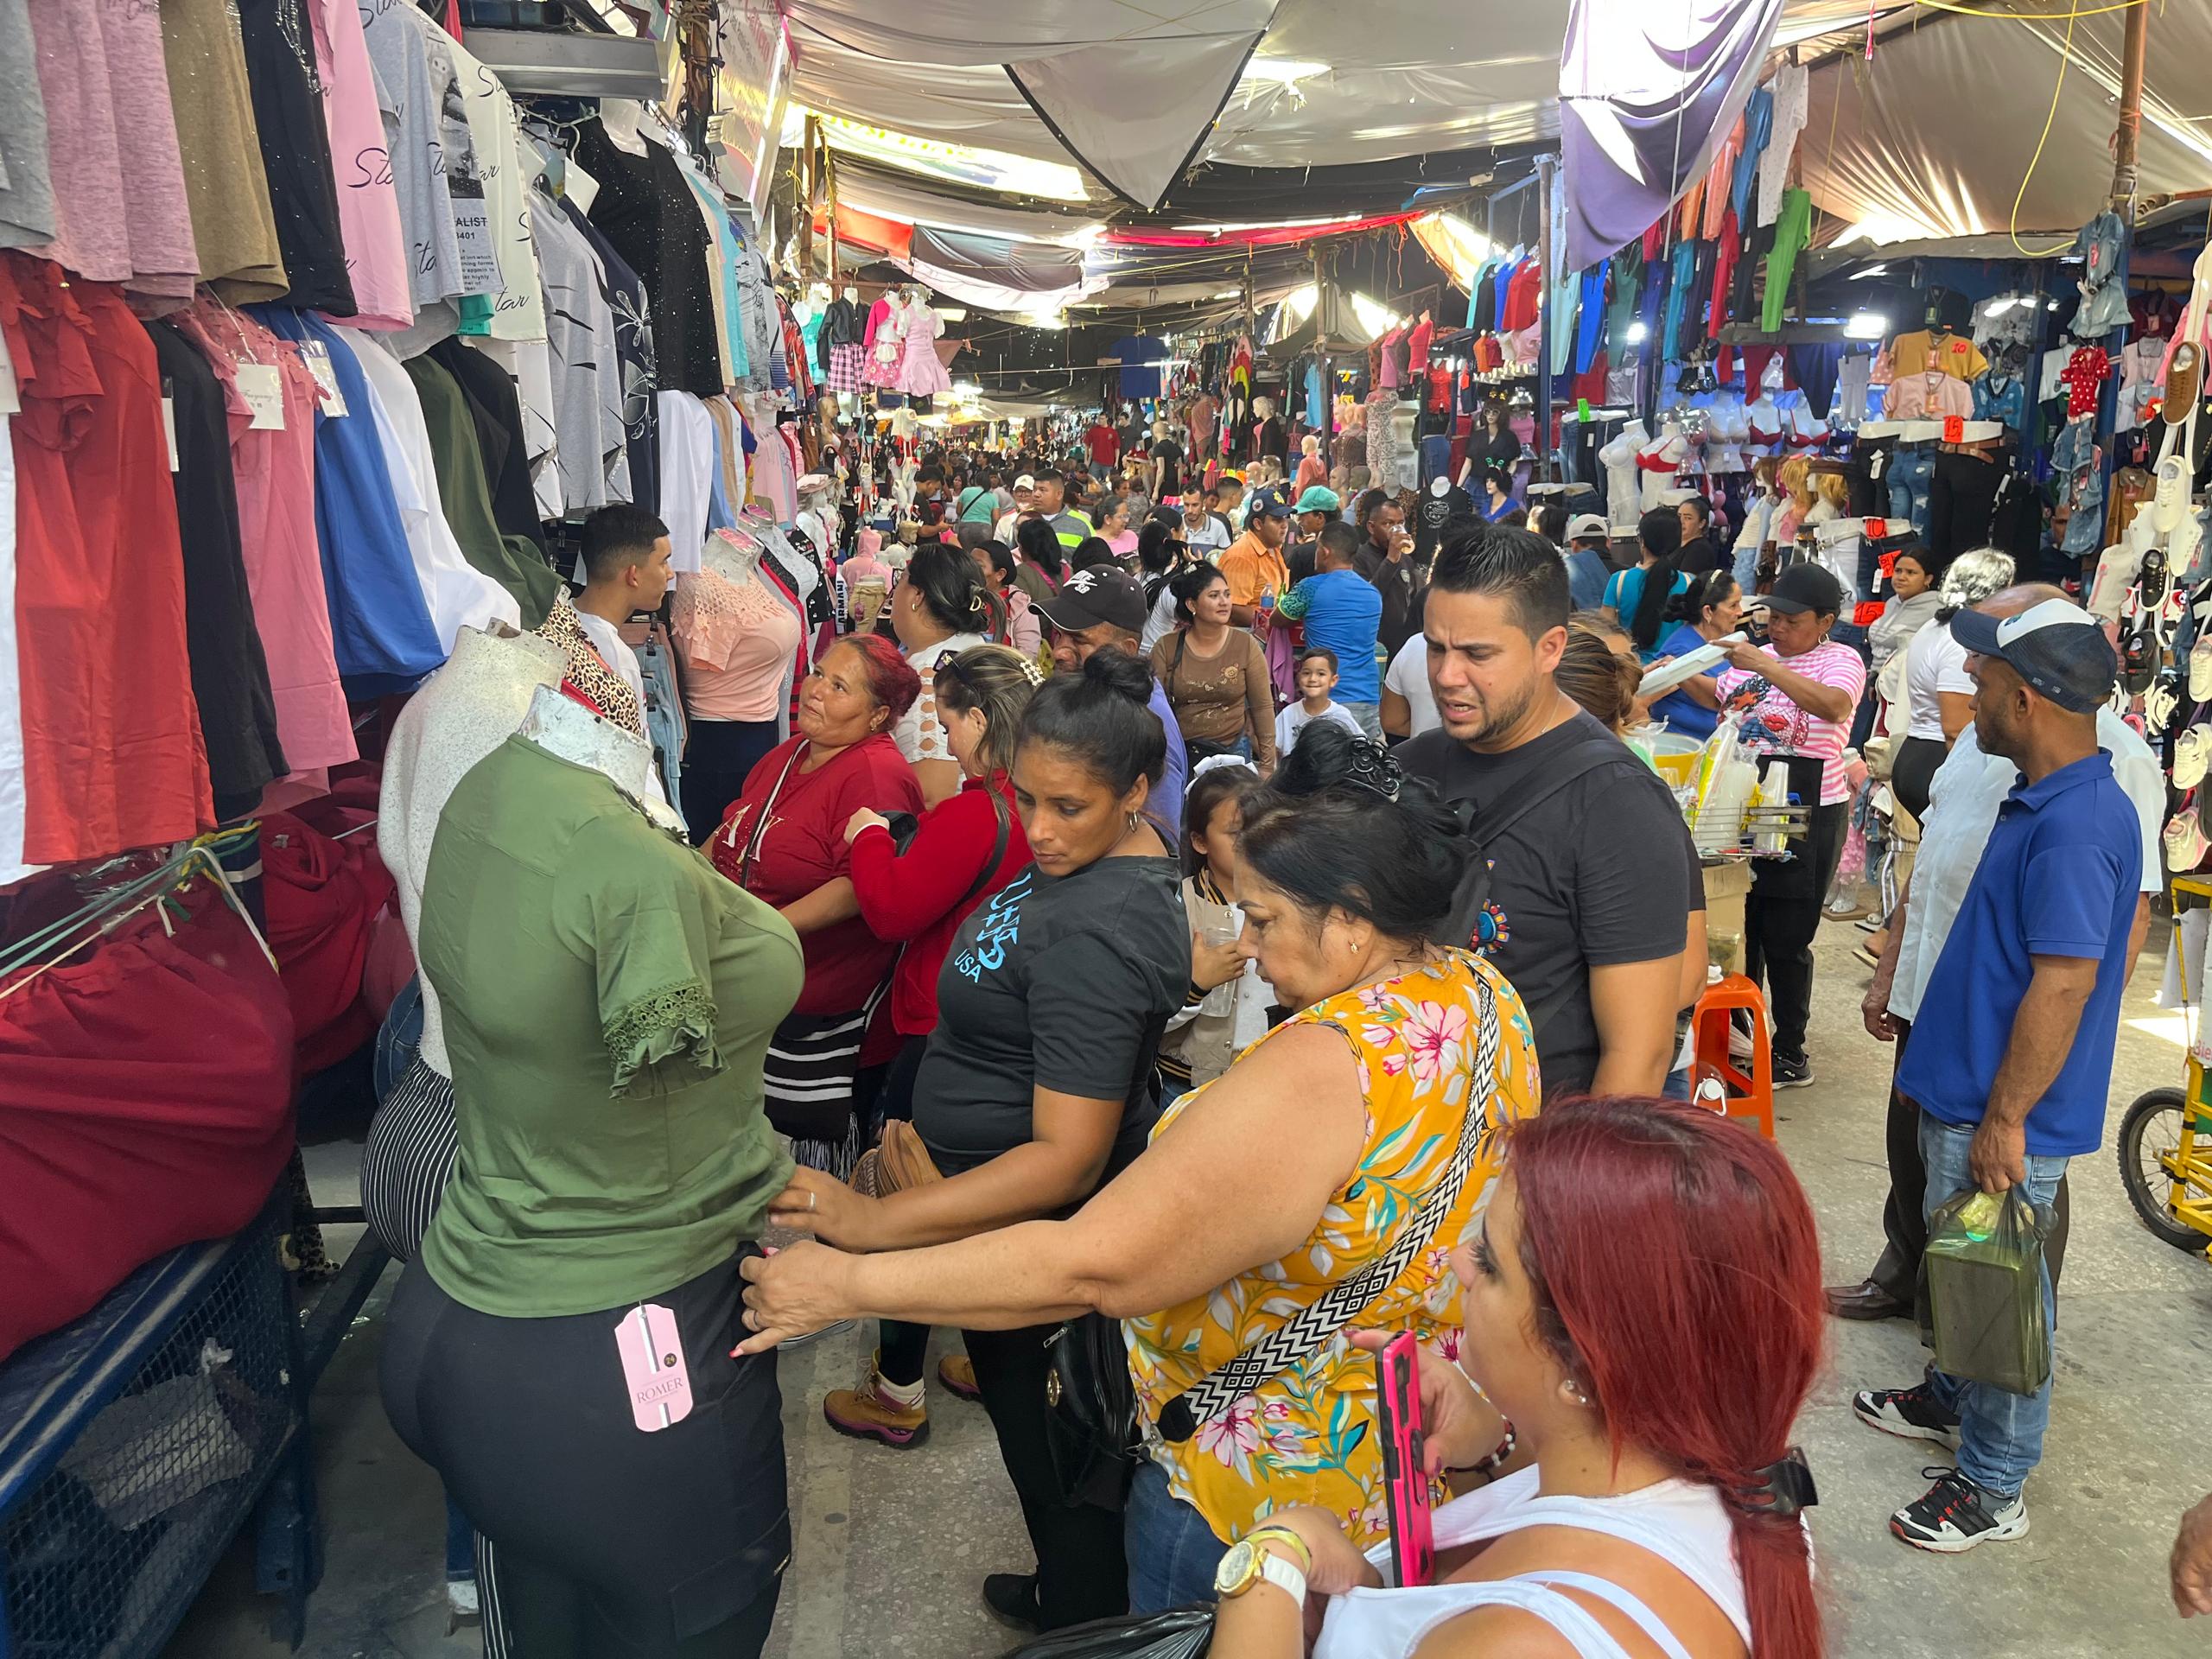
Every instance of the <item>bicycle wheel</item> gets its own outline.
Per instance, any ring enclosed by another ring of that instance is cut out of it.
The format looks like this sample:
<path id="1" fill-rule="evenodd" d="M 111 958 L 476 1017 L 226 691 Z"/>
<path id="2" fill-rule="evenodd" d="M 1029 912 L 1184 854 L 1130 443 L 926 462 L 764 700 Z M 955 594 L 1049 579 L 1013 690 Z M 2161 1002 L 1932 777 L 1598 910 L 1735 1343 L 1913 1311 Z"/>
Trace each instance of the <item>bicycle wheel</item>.
<path id="1" fill-rule="evenodd" d="M 2207 1235 L 2175 1219 L 2168 1205 L 2178 1185 L 2159 1161 L 2178 1147 L 2188 1108 L 2183 1090 L 2170 1087 L 2150 1090 L 2131 1104 L 2123 1118 L 2117 1141 L 2117 1157 L 2125 1192 L 2143 1222 L 2154 1235 L 2178 1249 L 2200 1254 L 2207 1245 Z"/>

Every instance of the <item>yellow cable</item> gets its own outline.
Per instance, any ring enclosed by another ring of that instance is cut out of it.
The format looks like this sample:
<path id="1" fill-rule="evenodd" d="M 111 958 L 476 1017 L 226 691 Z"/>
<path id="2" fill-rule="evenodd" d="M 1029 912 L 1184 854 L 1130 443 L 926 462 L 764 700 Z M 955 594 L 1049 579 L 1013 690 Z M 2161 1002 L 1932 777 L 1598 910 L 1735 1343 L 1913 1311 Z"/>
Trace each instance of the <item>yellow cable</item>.
<path id="1" fill-rule="evenodd" d="M 2072 245 L 2072 238 L 2039 251 L 2029 249 L 2018 237 L 2018 213 L 2027 188 L 2036 171 L 2055 121 L 2071 54 L 2071 46 L 2076 18 L 2083 15 L 2077 4 L 2069 13 L 2061 56 L 2061 64 L 2050 108 L 2038 141 L 2012 207 L 2008 225 L 2008 234 L 2015 248 L 2023 257 L 2041 257 L 2056 253 Z M 2105 10 L 2125 10 L 2125 6 L 2107 6 Z M 2144 3 L 2144 0 L 2126 0 L 2129 5 Z M 1921 3 L 1935 4 L 1936 0 L 1921 0 Z M 1946 4 L 1942 10 L 1961 10 Z"/>
<path id="2" fill-rule="evenodd" d="M 1954 0 L 1914 0 L 1914 3 L 1947 13 L 2025 24 L 2050 21 L 2045 18 L 2008 12 L 1997 12 L 1958 3 Z M 2069 17 L 2086 17 L 2123 11 L 2147 4 L 2149 0 L 2115 0 L 2115 3 L 2075 10 Z"/>

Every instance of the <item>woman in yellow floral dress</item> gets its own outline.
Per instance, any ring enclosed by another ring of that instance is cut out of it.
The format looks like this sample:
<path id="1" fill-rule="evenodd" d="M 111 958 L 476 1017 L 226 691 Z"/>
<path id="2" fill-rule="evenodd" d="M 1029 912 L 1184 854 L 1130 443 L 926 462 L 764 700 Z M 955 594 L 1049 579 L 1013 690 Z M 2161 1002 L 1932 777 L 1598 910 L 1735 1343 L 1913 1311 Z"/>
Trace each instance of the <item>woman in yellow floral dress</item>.
<path id="1" fill-rule="evenodd" d="M 1485 962 L 1430 941 L 1472 849 L 1449 814 L 1378 747 L 1317 722 L 1246 817 L 1238 847 L 1244 947 L 1295 1014 L 1163 1119 L 1147 1153 L 1068 1220 L 1031 1223 L 925 1249 L 856 1256 L 805 1243 L 747 1267 L 748 1351 L 839 1319 L 876 1315 L 999 1329 L 1095 1311 L 1123 1319 L 1147 1449 L 1128 1501 L 1126 1537 L 1132 1605 L 1139 1612 L 1211 1597 L 1213 1569 L 1229 1545 L 1275 1510 L 1311 1504 L 1335 1513 L 1363 1547 L 1385 1535 L 1374 1357 L 1350 1347 L 1347 1327 L 1410 1331 L 1452 1351 L 1459 1291 L 1445 1260 L 1477 1228 L 1498 1167 L 1497 1129 L 1535 1110 L 1540 1091 L 1533 1038 L 1518 995 Z M 803 1194 L 774 1215 L 800 1227 L 808 1222 Z"/>

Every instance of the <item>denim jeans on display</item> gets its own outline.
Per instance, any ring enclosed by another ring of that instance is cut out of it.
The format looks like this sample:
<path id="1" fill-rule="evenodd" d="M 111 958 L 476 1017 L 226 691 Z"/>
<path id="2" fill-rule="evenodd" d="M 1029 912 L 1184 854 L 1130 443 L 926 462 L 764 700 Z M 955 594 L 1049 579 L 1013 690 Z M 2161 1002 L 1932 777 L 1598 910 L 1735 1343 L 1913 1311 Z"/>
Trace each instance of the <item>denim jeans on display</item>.
<path id="1" fill-rule="evenodd" d="M 1910 520 L 1916 537 L 1924 536 L 1928 521 L 1929 488 L 1934 472 L 1935 453 L 1926 447 L 1900 447 L 1893 454 L 1884 476 L 1889 490 L 1891 517 Z"/>
<path id="2" fill-rule="evenodd" d="M 1937 1402 L 1959 1416 L 1961 1439 L 1955 1460 L 1959 1471 L 1986 1491 L 2009 1497 L 2017 1495 L 2040 1460 L 2049 1420 L 2052 1384 L 2050 1378 L 2030 1396 L 1953 1377 L 1930 1365 L 1926 1376 Z M 1975 1185 L 1967 1159 L 1975 1126 L 1950 1124 L 1923 1111 L 1921 1116 L 1920 1145 L 1926 1173 L 1923 1216 L 1931 1217 L 1938 1207 Z M 2069 1160 L 2028 1155 L 2024 1194 L 2048 1226 L 2058 1185 Z M 2055 1348 L 2056 1317 L 2055 1293 L 2046 1264 L 2042 1281 L 2045 1313 Z"/>
<path id="3" fill-rule="evenodd" d="M 1431 435 L 1417 439 L 1419 463 L 1417 488 L 1425 489 L 1432 479 L 1449 474 L 1451 440 L 1448 435 Z M 1478 486 L 1479 480 L 1471 480 Z"/>
<path id="4" fill-rule="evenodd" d="M 1174 1607 L 1215 1601 L 1214 1575 L 1227 1548 L 1194 1507 L 1173 1496 L 1166 1469 L 1147 1459 L 1136 1471 L 1124 1511 L 1124 1547 L 1127 1563 L 1129 1611 L 1135 1616 L 1154 1613 Z"/>

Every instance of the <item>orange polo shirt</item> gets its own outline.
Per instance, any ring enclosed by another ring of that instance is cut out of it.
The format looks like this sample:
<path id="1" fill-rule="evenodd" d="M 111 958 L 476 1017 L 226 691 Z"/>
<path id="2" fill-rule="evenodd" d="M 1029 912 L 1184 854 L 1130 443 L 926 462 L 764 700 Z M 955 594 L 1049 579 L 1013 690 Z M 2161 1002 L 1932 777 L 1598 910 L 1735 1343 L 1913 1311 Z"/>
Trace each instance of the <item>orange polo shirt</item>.
<path id="1" fill-rule="evenodd" d="M 1247 531 L 1220 555 L 1218 566 L 1230 586 L 1232 604 L 1249 607 L 1255 607 L 1263 593 L 1273 593 L 1278 600 L 1289 588 L 1289 571 L 1281 550 L 1270 550 L 1251 531 Z"/>

